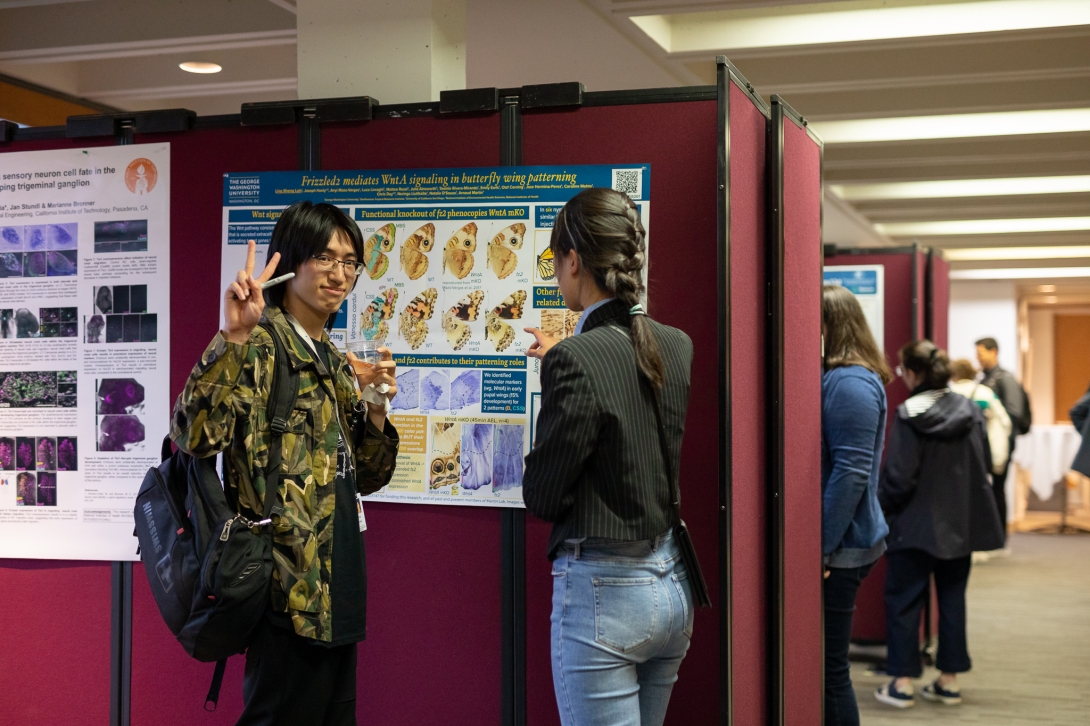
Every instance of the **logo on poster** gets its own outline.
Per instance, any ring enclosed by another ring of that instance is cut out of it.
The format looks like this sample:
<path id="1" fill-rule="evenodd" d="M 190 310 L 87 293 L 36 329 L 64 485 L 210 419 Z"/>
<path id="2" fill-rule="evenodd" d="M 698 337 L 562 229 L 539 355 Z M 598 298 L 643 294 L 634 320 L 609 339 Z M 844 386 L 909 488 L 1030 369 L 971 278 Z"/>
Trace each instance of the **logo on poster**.
<path id="1" fill-rule="evenodd" d="M 137 158 L 132 161 L 125 170 L 124 178 L 126 185 L 131 192 L 139 196 L 150 193 L 156 184 L 158 175 L 156 165 L 147 158 Z"/>

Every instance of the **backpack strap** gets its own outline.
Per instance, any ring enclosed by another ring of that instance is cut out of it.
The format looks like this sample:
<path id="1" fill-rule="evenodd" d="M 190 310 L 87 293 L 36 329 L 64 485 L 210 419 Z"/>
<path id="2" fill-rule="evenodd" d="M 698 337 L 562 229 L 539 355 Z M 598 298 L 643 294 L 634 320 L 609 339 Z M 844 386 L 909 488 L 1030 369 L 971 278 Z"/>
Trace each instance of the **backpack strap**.
<path id="1" fill-rule="evenodd" d="M 299 375 L 290 364 L 284 342 L 272 323 L 263 319 L 260 324 L 270 335 L 274 344 L 274 370 L 267 407 L 267 418 L 270 423 L 269 457 L 266 468 L 266 485 L 263 510 L 263 519 L 270 519 L 274 511 L 277 496 L 268 496 L 269 492 L 277 492 L 282 460 L 281 436 L 287 431 L 289 419 L 298 395 Z"/>

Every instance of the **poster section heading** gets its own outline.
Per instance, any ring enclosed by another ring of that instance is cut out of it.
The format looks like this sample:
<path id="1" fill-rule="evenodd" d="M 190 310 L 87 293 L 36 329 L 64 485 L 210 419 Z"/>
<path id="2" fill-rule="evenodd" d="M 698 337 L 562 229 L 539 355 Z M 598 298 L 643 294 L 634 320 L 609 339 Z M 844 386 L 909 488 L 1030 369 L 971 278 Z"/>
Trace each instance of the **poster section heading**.
<path id="1" fill-rule="evenodd" d="M 302 199 L 336 205 L 358 225 L 362 239 L 361 270 L 329 337 L 342 348 L 377 340 L 391 350 L 396 364 L 397 393 L 391 401 L 390 418 L 401 434 L 397 466 L 389 485 L 364 500 L 479 506 L 522 507 L 523 458 L 531 449 L 540 399 L 539 362 L 524 355 L 534 338 L 526 329 L 536 327 L 558 340 L 573 334 L 580 314 L 567 309 L 557 286 L 549 240 L 563 205 L 584 188 L 605 187 L 627 192 L 639 208 L 646 228 L 649 212 L 650 166 L 644 163 L 609 166 L 529 167 L 363 171 L 232 173 L 225 176 L 223 218 L 223 285 L 227 285 L 245 260 L 247 240 L 266 246 L 285 207 Z"/>
<path id="2" fill-rule="evenodd" d="M 169 426 L 170 252 L 170 144 L 149 144 L 0 154 L 0 558 L 136 560 L 133 513 L 136 494 L 148 468 L 159 463 L 159 445 Z"/>

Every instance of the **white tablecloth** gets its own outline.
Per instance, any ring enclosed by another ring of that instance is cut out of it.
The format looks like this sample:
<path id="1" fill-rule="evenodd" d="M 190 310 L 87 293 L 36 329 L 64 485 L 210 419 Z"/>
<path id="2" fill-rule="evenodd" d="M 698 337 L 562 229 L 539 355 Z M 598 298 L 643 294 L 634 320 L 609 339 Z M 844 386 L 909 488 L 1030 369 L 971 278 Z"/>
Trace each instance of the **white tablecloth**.
<path id="1" fill-rule="evenodd" d="M 1031 472 L 1032 480 L 1031 488 L 1041 500 L 1047 500 L 1052 496 L 1055 484 L 1064 478 L 1070 467 L 1081 443 L 1081 436 L 1071 424 L 1040 426 L 1034 425 L 1027 434 L 1017 437 L 1012 459 L 1021 468 Z"/>

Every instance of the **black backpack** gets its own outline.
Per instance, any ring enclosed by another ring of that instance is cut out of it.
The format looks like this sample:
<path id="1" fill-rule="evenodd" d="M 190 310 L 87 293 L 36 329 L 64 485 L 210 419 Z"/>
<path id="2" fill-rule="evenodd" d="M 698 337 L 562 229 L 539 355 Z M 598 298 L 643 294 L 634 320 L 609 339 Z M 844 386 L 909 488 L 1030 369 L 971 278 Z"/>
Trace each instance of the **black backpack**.
<path id="1" fill-rule="evenodd" d="M 161 466 L 148 469 L 136 499 L 135 516 L 139 550 L 155 601 L 168 627 L 189 655 L 204 662 L 218 661 L 205 707 L 214 711 L 227 657 L 245 651 L 268 606 L 273 565 L 271 527 L 273 515 L 279 513 L 276 496 L 283 448 L 279 445 L 297 396 L 299 376 L 289 364 L 283 342 L 270 323 L 261 322 L 271 335 L 275 346 L 275 368 L 268 405 L 271 434 L 262 520 L 254 523 L 240 514 L 232 490 L 225 488 L 215 469 L 215 457 L 197 458 L 180 450 L 172 454 L 169 436 L 163 442 Z"/>
<path id="2" fill-rule="evenodd" d="M 1022 435 L 1029 432 L 1032 422 L 1032 412 L 1030 400 L 1028 394 L 1023 387 L 1019 383 L 1018 388 L 1019 394 L 1022 398 L 1022 405 L 1023 415 L 1017 420 L 1012 422 L 1015 435 Z"/>

